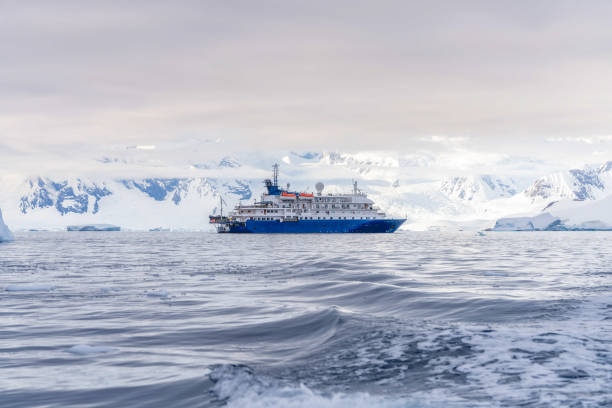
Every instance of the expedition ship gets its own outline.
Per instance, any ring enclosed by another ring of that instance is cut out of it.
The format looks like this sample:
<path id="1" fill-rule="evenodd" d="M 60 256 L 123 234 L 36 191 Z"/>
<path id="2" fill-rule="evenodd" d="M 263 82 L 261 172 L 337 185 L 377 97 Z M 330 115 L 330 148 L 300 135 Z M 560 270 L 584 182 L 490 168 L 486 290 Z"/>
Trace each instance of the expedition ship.
<path id="1" fill-rule="evenodd" d="M 323 194 L 324 185 L 318 182 L 316 186 L 317 194 L 291 191 L 289 183 L 285 190 L 278 186 L 278 167 L 276 163 L 273 167 L 273 180 L 265 179 L 266 192 L 262 194 L 261 201 L 246 205 L 238 204 L 228 216 L 223 216 L 221 206 L 221 215 L 210 215 L 210 223 L 215 225 L 219 233 L 393 233 L 404 223 L 406 219 L 390 219 L 374 205 L 373 201 L 357 188 L 357 182 L 354 182 L 352 194 Z"/>

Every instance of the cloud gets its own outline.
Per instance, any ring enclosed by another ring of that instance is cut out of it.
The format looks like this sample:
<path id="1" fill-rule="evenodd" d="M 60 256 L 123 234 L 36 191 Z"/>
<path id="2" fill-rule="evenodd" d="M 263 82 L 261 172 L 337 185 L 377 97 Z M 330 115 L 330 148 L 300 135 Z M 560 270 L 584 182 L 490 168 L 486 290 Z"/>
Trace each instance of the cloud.
<path id="1" fill-rule="evenodd" d="M 155 150 L 157 146 L 153 145 L 133 145 L 131 146 L 127 146 L 126 149 L 147 150 Z"/>
<path id="2" fill-rule="evenodd" d="M 456 144 L 466 142 L 470 140 L 468 137 L 456 136 L 453 137 L 449 136 L 432 135 L 427 137 L 420 137 L 419 140 L 424 142 L 437 143 L 446 143 Z"/>
<path id="3" fill-rule="evenodd" d="M 243 154 L 266 168 L 271 151 L 315 151 L 364 152 L 393 151 L 398 162 L 415 172 L 506 171 L 510 165 L 494 164 L 506 157 L 529 157 L 521 172 L 555 163 L 579 165 L 592 157 L 593 144 L 609 142 L 609 129 L 612 122 L 612 93 L 601 91 L 612 84 L 610 58 L 612 3 L 594 0 L 577 8 L 573 2 L 545 0 L 526 6 L 523 2 L 488 1 L 444 2 L 392 1 L 368 2 L 351 0 L 292 2 L 274 0 L 217 2 L 148 0 L 89 2 L 75 0 L 3 2 L 0 18 L 0 118 L 0 167 L 30 171 L 78 172 L 103 158 L 125 160 L 159 171 L 159 163 L 166 163 L 176 174 L 218 155 Z"/>
<path id="4" fill-rule="evenodd" d="M 600 92 L 612 83 L 610 55 L 612 4 L 597 0 L 579 7 L 565 1 L 542 1 L 527 7 L 521 2 L 431 2 L 393 1 L 371 2 L 336 1 L 285 2 L 272 0 L 219 2 L 138 0 L 127 2 L 36 1 L 3 3 L 0 30 L 2 63 L 0 67 L 0 136 L 4 142 L 26 148 L 34 146 L 120 143 L 126 145 L 159 144 L 180 141 L 185 135 L 206 134 L 208 138 L 231 140 L 235 149 L 300 148 L 370 150 L 390 146 L 407 153 L 422 143 L 465 143 L 463 135 L 470 134 L 470 141 L 493 141 L 498 146 L 513 144 L 517 137 L 573 137 L 607 131 L 612 120 L 612 93 Z"/>
<path id="5" fill-rule="evenodd" d="M 587 144 L 604 143 L 612 141 L 612 135 L 600 135 L 602 136 L 574 137 L 550 137 L 546 138 L 546 141 L 552 143 L 566 142 L 569 143 L 582 143 Z"/>

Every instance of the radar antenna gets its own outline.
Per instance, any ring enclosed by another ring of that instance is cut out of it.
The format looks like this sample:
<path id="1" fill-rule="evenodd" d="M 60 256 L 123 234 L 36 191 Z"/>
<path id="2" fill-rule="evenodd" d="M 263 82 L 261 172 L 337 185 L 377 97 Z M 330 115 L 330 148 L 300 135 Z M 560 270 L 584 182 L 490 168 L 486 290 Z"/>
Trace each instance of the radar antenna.
<path id="1" fill-rule="evenodd" d="M 319 196 L 321 195 L 324 188 L 324 184 L 321 182 L 317 182 L 315 186 L 316 191 L 317 189 L 317 193 Z"/>

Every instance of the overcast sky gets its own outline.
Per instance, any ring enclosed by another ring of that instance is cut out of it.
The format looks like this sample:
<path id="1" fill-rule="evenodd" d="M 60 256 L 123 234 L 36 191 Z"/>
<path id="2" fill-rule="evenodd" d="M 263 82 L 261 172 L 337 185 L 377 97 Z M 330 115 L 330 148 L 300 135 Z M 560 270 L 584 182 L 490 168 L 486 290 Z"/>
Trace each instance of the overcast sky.
<path id="1" fill-rule="evenodd" d="M 416 152 L 463 155 L 500 153 L 575 164 L 612 159 L 612 1 L 314 1 L 230 1 L 66 1 L 0 0 L 0 152 L 3 162 L 37 153 L 54 157 L 134 145 L 175 146 L 183 146 L 193 154 L 195 141 L 203 141 L 199 149 L 246 150 L 394 150 L 404 155 Z"/>

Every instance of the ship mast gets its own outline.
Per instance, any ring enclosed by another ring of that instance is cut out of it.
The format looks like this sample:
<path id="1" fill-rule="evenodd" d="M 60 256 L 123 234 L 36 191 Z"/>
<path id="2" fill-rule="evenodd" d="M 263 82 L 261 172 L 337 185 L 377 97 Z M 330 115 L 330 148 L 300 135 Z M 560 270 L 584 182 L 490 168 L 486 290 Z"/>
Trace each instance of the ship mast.
<path id="1" fill-rule="evenodd" d="M 273 166 L 273 185 L 277 187 L 278 187 L 278 182 L 279 166 L 276 162 Z"/>

